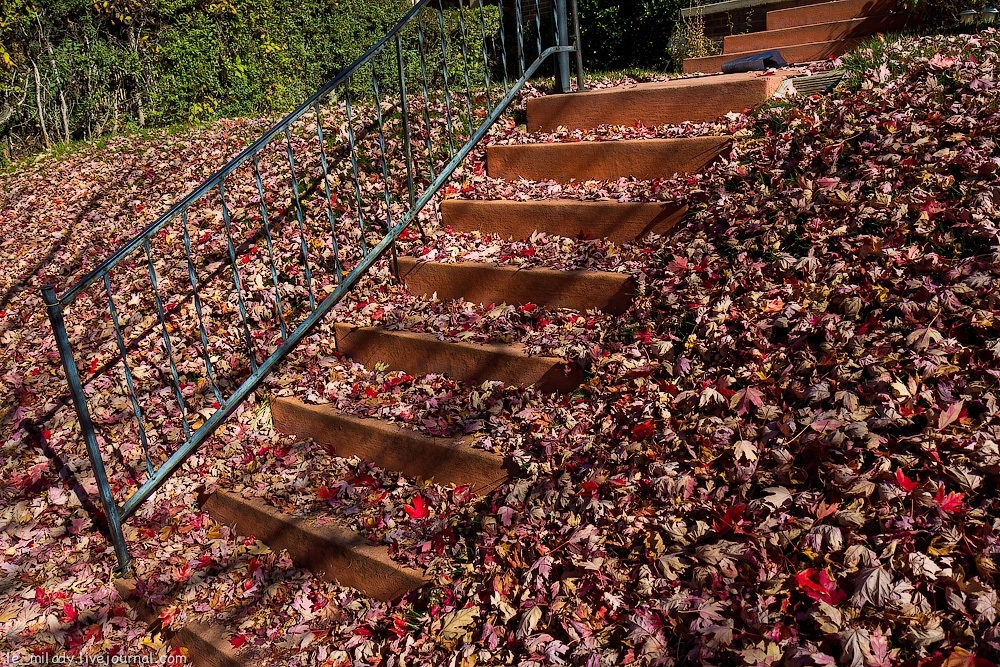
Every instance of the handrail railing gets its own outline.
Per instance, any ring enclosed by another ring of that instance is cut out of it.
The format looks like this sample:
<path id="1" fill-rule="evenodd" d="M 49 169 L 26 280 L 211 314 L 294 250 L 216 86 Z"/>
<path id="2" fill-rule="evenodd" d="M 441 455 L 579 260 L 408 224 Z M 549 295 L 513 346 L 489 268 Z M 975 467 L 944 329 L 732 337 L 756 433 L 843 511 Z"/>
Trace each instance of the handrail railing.
<path id="1" fill-rule="evenodd" d="M 555 54 L 557 87 L 570 91 L 569 54 L 575 51 L 579 89 L 584 87 L 576 2 L 571 0 L 575 41 L 569 44 L 567 1 L 503 0 L 496 6 L 480 0 L 420 0 L 381 40 L 278 123 L 61 295 L 49 284 L 42 291 L 117 557 L 119 575 L 131 573 L 131 559 L 122 526 L 237 408 L 388 250 L 395 261 L 395 242 L 448 179 L 544 62 Z M 136 487 L 120 505 L 114 487 Z M 117 469 L 109 477 L 107 452 Z"/>

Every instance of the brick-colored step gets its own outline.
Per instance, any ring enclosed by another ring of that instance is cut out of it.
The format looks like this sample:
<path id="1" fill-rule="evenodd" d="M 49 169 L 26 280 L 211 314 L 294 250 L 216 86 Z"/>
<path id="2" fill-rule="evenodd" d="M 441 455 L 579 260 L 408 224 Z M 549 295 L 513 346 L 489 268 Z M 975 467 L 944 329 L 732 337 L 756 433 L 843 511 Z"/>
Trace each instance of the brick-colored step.
<path id="1" fill-rule="evenodd" d="M 711 163 L 730 143 L 731 137 L 699 137 L 679 139 L 658 139 L 510 145 L 492 145 L 487 148 L 487 170 L 490 177 L 512 180 L 522 178 L 535 181 L 554 180 L 559 182 L 596 180 L 604 181 L 630 177 L 646 180 L 697 171 Z"/>
<path id="2" fill-rule="evenodd" d="M 172 646 L 185 649 L 189 662 L 197 667 L 242 667 L 244 663 L 239 658 L 239 654 L 228 640 L 222 627 L 197 622 L 186 625 L 178 630 L 170 628 L 162 629 L 163 634 Z M 133 579 L 115 579 L 114 584 L 119 596 L 135 613 L 139 621 L 146 624 L 155 633 L 160 631 L 160 620 L 156 611 L 146 604 L 136 592 L 137 582 Z"/>
<path id="3" fill-rule="evenodd" d="M 371 545 L 361 536 L 349 530 L 327 524 L 317 525 L 304 519 L 287 516 L 276 509 L 258 500 L 249 500 L 218 490 L 203 502 L 204 509 L 219 523 L 233 525 L 239 534 L 254 536 L 276 551 L 287 550 L 295 563 L 322 575 L 325 580 L 356 588 L 368 596 L 384 601 L 390 601 L 424 584 L 427 580 L 419 571 L 401 566 L 391 560 L 385 547 Z"/>
<path id="4" fill-rule="evenodd" d="M 840 56 L 862 43 L 861 37 L 841 40 L 797 45 L 780 48 L 781 54 L 789 64 L 813 62 L 825 60 L 831 56 Z M 734 53 L 715 56 L 685 59 L 682 67 L 685 73 L 704 72 L 715 72 L 720 71 L 723 64 L 730 61 L 759 53 L 762 50 Z"/>
<path id="5" fill-rule="evenodd" d="M 802 44 L 833 41 L 854 37 L 866 37 L 877 33 L 902 29 L 906 25 L 909 15 L 904 13 L 893 13 L 825 23 L 728 36 L 724 38 L 724 54 L 766 50 Z"/>
<path id="6" fill-rule="evenodd" d="M 766 24 L 767 30 L 772 30 L 790 28 L 807 25 L 850 20 L 863 17 L 889 13 L 895 11 L 897 7 L 897 0 L 837 0 L 832 2 L 824 2 L 801 7 L 795 7 L 769 11 L 766 16 Z"/>
<path id="7" fill-rule="evenodd" d="M 383 468 L 414 477 L 446 484 L 467 485 L 477 494 L 486 494 L 504 483 L 511 477 L 502 457 L 487 451 L 473 448 L 467 439 L 430 437 L 405 428 L 375 419 L 363 419 L 341 414 L 329 405 L 310 405 L 291 398 L 275 398 L 270 402 L 275 431 L 310 439 L 342 456 L 356 456 L 374 462 Z"/>
<path id="8" fill-rule="evenodd" d="M 445 199 L 441 206 L 443 224 L 456 232 L 469 232 L 476 231 L 521 240 L 528 239 L 535 231 L 572 238 L 606 238 L 617 243 L 634 241 L 649 233 L 666 234 L 686 215 L 687 207 L 673 202 L 647 203 L 604 201 L 589 202 L 557 199 L 532 201 Z"/>
<path id="9" fill-rule="evenodd" d="M 780 75 L 763 77 L 754 72 L 639 84 L 629 88 L 618 87 L 572 94 L 550 95 L 527 99 L 527 125 L 530 132 L 551 132 L 560 126 L 570 129 L 591 129 L 601 125 L 650 126 L 714 120 L 727 113 L 754 107 L 768 99 L 777 89 L 786 76 Z"/>
<path id="10" fill-rule="evenodd" d="M 463 299 L 478 304 L 501 303 L 516 305 L 531 303 L 551 308 L 566 308 L 583 311 L 591 309 L 598 309 L 611 314 L 622 314 L 634 300 L 636 284 L 632 277 L 621 273 L 582 270 L 564 271 L 539 268 L 523 269 L 472 262 L 443 263 L 421 261 L 411 257 L 399 257 L 400 275 L 409 292 L 418 295 L 430 295 L 436 293 L 440 300 Z"/>
<path id="11" fill-rule="evenodd" d="M 361 328 L 339 323 L 335 325 L 338 350 L 371 369 L 378 364 L 387 364 L 390 369 L 401 370 L 413 375 L 442 374 L 454 380 L 477 383 L 489 380 L 499 381 L 510 386 L 534 385 L 544 392 L 570 392 L 583 383 L 583 370 L 574 364 L 568 373 L 564 359 L 526 355 L 520 345 L 455 343 L 440 341 L 434 335 L 399 331 L 389 331 L 379 328 Z"/>

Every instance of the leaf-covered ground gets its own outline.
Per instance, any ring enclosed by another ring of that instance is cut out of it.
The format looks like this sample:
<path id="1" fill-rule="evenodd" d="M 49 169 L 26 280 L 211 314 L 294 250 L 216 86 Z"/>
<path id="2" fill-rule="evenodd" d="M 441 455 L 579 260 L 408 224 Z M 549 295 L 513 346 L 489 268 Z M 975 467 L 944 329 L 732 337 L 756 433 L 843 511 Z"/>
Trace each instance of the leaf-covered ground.
<path id="1" fill-rule="evenodd" d="M 486 178 L 480 153 L 460 172 L 446 197 L 684 200 L 693 211 L 669 238 L 650 237 L 631 245 L 539 235 L 524 243 L 475 234 L 454 235 L 428 215 L 425 240 L 411 234 L 401 250 L 430 258 L 622 271 L 637 276 L 642 294 L 624 316 L 415 299 L 391 284 L 383 266 L 335 312 L 344 321 L 432 332 L 447 340 L 511 341 L 585 365 L 588 382 L 570 397 L 366 369 L 336 355 L 328 323 L 309 339 L 268 385 L 271 390 L 439 435 L 464 434 L 477 445 L 511 456 L 520 470 L 512 483 L 481 500 L 462 489 L 417 482 L 270 432 L 266 405 L 252 400 L 127 526 L 141 592 L 169 629 L 199 618 L 227 623 L 232 643 L 268 664 L 581 664 L 989 665 L 1000 660 L 996 586 L 1000 555 L 997 283 L 1000 279 L 997 223 L 1000 35 L 910 38 L 881 48 L 854 92 L 771 103 L 752 115 L 733 114 L 717 123 L 663 128 L 606 128 L 586 136 L 526 136 L 511 123 L 496 128 L 489 141 L 538 141 L 736 133 L 734 153 L 702 174 L 647 183 L 505 183 Z M 78 441 L 37 287 L 47 280 L 67 284 L 260 132 L 266 123 L 228 122 L 192 134 L 125 139 L 58 160 L 46 159 L 5 178 L 0 203 L 4 272 L 0 316 L 3 424 L 0 630 L 14 651 L 82 655 L 167 648 L 128 615 L 109 583 L 112 553 L 79 498 L 94 500 L 93 478 Z M 238 491 L 298 514 L 348 525 L 434 577 L 430 585 L 393 605 L 372 602 L 352 590 L 320 582 L 257 542 L 235 537 L 196 509 L 201 485 Z M 162 368 L 163 352 L 150 342 L 151 365 Z"/>

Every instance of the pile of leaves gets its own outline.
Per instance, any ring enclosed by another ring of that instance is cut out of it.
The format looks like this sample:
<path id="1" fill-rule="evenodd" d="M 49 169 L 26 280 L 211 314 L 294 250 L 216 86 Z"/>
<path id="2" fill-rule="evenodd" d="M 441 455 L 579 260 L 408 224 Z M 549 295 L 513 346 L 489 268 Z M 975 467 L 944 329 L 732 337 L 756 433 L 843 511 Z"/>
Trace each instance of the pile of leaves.
<path id="1" fill-rule="evenodd" d="M 449 340 L 514 341 L 586 366 L 588 381 L 567 396 L 361 367 L 335 353 L 329 322 L 318 329 L 270 382 L 271 391 L 406 425 L 432 435 L 465 435 L 473 444 L 511 456 L 520 469 L 511 483 L 480 500 L 466 490 L 411 480 L 270 431 L 265 404 L 254 399 L 127 526 L 142 597 L 155 608 L 166 631 L 200 618 L 226 624 L 232 645 L 270 664 L 585 664 L 990 665 L 1000 660 L 996 586 L 1000 555 L 998 412 L 997 229 L 1000 34 L 981 35 L 903 39 L 879 46 L 885 58 L 836 95 L 772 102 L 750 115 L 734 114 L 709 130 L 738 134 L 732 154 L 701 174 L 647 183 L 504 183 L 486 178 L 481 153 L 464 169 L 446 196 L 683 201 L 693 212 L 672 235 L 625 244 L 537 235 L 525 243 L 448 231 L 432 216 L 400 249 L 424 257 L 628 272 L 639 280 L 640 296 L 624 316 L 417 299 L 391 284 L 383 266 L 335 311 L 339 321 L 427 331 Z M 6 492 L 0 547 L 6 550 L 0 626 L 17 650 L 88 654 L 145 641 L 152 652 L 168 650 L 129 617 L 106 582 L 112 560 L 88 513 L 70 490 L 87 465 L 71 433 L 43 313 L 27 297 L 4 333 L 6 400 L 19 401 L 16 417 L 5 418 L 3 473 L 15 482 Z M 310 576 L 254 540 L 238 538 L 197 510 L 200 485 L 259 497 L 291 513 L 348 526 L 390 549 L 399 562 L 426 568 L 432 583 L 390 606 Z M 650 132 L 651 136 L 687 136 L 685 128 L 607 129 L 580 139 Z M 497 127 L 490 141 L 519 141 L 517 127 Z"/>

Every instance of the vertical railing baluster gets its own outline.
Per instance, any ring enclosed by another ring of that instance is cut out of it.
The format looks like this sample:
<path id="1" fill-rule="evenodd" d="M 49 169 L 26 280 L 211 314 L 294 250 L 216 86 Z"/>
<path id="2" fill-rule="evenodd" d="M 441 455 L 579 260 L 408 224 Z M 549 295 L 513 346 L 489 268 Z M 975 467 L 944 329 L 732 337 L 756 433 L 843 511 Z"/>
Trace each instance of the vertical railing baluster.
<path id="1" fill-rule="evenodd" d="M 263 229 L 265 234 L 265 239 L 268 252 L 272 279 L 274 285 L 275 299 L 275 306 L 277 313 L 282 340 L 287 339 L 287 328 L 282 309 L 278 274 L 275 261 L 275 255 L 267 210 L 265 194 L 259 166 L 258 156 L 255 152 L 252 159 L 256 183 L 259 195 Z"/>
<path id="2" fill-rule="evenodd" d="M 535 12 L 536 36 L 537 49 L 536 58 L 538 58 L 542 52 L 542 35 L 541 12 L 539 0 L 534 0 Z"/>
<path id="3" fill-rule="evenodd" d="M 392 228 L 391 195 L 388 170 L 388 157 L 385 138 L 384 121 L 382 110 L 382 100 L 379 87 L 377 71 L 374 58 L 372 64 L 372 78 L 375 101 L 376 115 L 378 126 L 378 140 L 381 158 L 381 163 L 385 204 L 385 232 Z M 391 246 L 391 256 L 393 274 L 398 283 L 399 273 L 395 242 Z"/>
<path id="4" fill-rule="evenodd" d="M 459 20 L 461 39 L 461 52 L 464 65 L 463 71 L 466 87 L 467 121 L 470 139 L 474 132 L 473 123 L 473 96 L 469 73 L 470 65 L 468 54 L 468 40 L 464 17 L 464 11 L 463 7 L 465 0 L 459 0 L 458 4 L 459 14 Z"/>
<path id="5" fill-rule="evenodd" d="M 220 181 L 218 187 L 231 267 L 233 272 L 233 284 L 236 291 L 238 307 L 244 334 L 245 342 L 252 372 L 256 372 L 258 366 L 253 346 L 253 339 L 249 328 L 247 311 L 244 298 L 232 233 L 231 218 L 228 206 L 226 202 L 224 181 Z"/>
<path id="6" fill-rule="evenodd" d="M 487 39 L 485 23 L 485 12 L 483 8 L 482 0 L 478 0 L 479 8 L 478 14 L 482 40 L 482 52 L 484 63 L 484 80 L 487 108 L 488 112 L 492 112 L 493 108 L 492 98 L 491 83 L 489 73 L 489 66 L 490 68 L 487 46 Z M 470 0 L 470 12 L 473 10 Z"/>
<path id="7" fill-rule="evenodd" d="M 415 203 L 415 190 L 411 141 L 409 115 L 409 109 L 406 89 L 405 66 L 401 34 L 397 32 L 396 39 L 396 52 L 399 77 L 401 117 L 405 165 L 407 174 L 408 196 L 409 206 L 413 207 Z"/>
<path id="8" fill-rule="evenodd" d="M 367 245 L 365 237 L 365 226 L 363 214 L 363 205 L 357 156 L 350 97 L 351 82 L 353 84 L 353 76 L 345 87 L 345 92 L 344 96 L 347 119 L 347 125 L 350 150 L 350 156 L 352 167 L 355 192 L 357 204 L 358 218 L 362 256 L 367 256 Z"/>
<path id="9" fill-rule="evenodd" d="M 422 81 L 422 91 L 424 106 L 424 113 L 425 129 L 427 137 L 427 144 L 429 167 L 430 181 L 435 180 L 434 154 L 432 138 L 432 128 L 429 109 L 430 105 L 430 97 L 428 89 L 428 83 L 426 67 L 426 60 L 424 48 L 424 35 L 422 27 L 422 12 L 417 21 L 418 31 L 418 47 L 420 58 L 420 62 Z"/>
<path id="10" fill-rule="evenodd" d="M 183 238 L 189 273 L 189 278 L 192 288 L 193 300 L 199 327 L 200 338 L 202 343 L 202 351 L 210 386 L 219 404 L 223 404 L 224 400 L 218 389 L 210 357 L 207 330 L 205 326 L 201 300 L 198 288 L 198 282 L 195 270 L 188 227 L 187 212 L 185 209 L 181 214 Z"/>
<path id="11" fill-rule="evenodd" d="M 518 58 L 519 62 L 519 74 L 522 78 L 525 73 L 526 67 L 524 45 L 523 15 L 522 8 L 522 0 L 515 0 L 515 14 Z"/>
<path id="12" fill-rule="evenodd" d="M 504 7 L 503 2 L 498 3 L 499 25 L 499 32 L 501 60 L 503 75 L 503 92 L 505 95 L 509 87 L 509 75 L 507 57 L 507 49 L 505 33 L 504 16 Z M 482 0 L 479 0 L 480 10 L 481 13 L 485 12 L 484 6 Z"/>
<path id="13" fill-rule="evenodd" d="M 408 102 L 406 90 L 405 71 L 405 66 L 401 35 L 397 32 L 396 39 L 396 47 L 397 61 L 399 68 L 400 101 L 404 156 L 407 175 L 408 195 L 408 201 L 410 209 L 414 208 L 416 202 L 411 141 L 411 133 Z"/>
<path id="14" fill-rule="evenodd" d="M 124 538 L 120 508 L 113 495 L 80 378 L 67 333 L 64 320 L 62 306 L 52 285 L 44 285 L 41 289 L 71 395 L 95 478 L 101 503 L 105 514 L 111 539 L 118 562 L 117 575 L 121 577 L 130 577 L 132 573 L 132 561 Z"/>
<path id="15" fill-rule="evenodd" d="M 317 121 L 317 134 L 320 146 L 320 153 L 329 221 L 331 230 L 332 248 L 334 255 L 334 264 L 338 284 L 343 281 L 343 275 L 339 253 L 339 247 L 332 201 L 332 196 L 329 183 L 330 176 L 328 168 L 328 162 L 325 147 L 325 141 L 322 127 L 321 110 L 320 100 L 316 100 L 315 109 Z"/>
<path id="16" fill-rule="evenodd" d="M 567 5 L 566 0 L 552 0 L 553 16 L 555 39 L 555 45 L 564 47 L 569 45 L 569 34 L 567 16 Z M 555 55 L 556 67 L 555 77 L 556 81 L 556 87 L 559 92 L 566 93 L 571 92 L 570 75 L 570 61 L 568 52 L 560 52 Z"/>
<path id="17" fill-rule="evenodd" d="M 124 342 L 116 307 L 111 287 L 110 274 L 105 272 L 103 280 L 108 301 L 110 314 L 120 354 L 126 382 L 128 396 L 130 400 L 137 423 L 140 442 L 144 455 L 148 475 L 152 477 L 155 471 L 149 455 L 148 440 L 143 422 L 143 417 L 136 393 L 132 374 L 127 359 L 127 349 Z"/>
<path id="18" fill-rule="evenodd" d="M 449 157 L 453 159 L 455 154 L 454 135 L 452 118 L 449 75 L 447 62 L 448 58 L 447 51 L 447 35 L 444 20 L 444 13 L 441 9 L 438 13 L 441 35 L 442 57 L 442 70 L 444 86 L 444 92 L 446 111 L 446 123 L 449 141 Z"/>
<path id="19" fill-rule="evenodd" d="M 391 193 L 389 184 L 388 165 L 388 159 L 384 129 L 384 120 L 381 106 L 382 102 L 378 81 L 377 71 L 373 59 L 372 64 L 372 81 L 375 100 L 376 118 L 378 126 L 378 141 L 380 157 L 386 213 L 385 229 L 387 230 L 392 227 L 391 203 Z"/>
<path id="20" fill-rule="evenodd" d="M 304 212 L 299 191 L 294 159 L 292 143 L 289 127 L 285 126 L 284 133 L 286 138 L 287 154 L 290 170 L 291 180 L 298 224 L 300 232 L 300 246 L 304 267 L 304 272 L 309 299 L 310 311 L 315 310 L 316 304 L 312 281 L 312 277 L 309 260 L 304 218 Z"/>
<path id="21" fill-rule="evenodd" d="M 191 432 L 178 371 L 168 330 L 165 312 L 159 290 L 149 239 L 147 238 L 144 243 L 144 249 L 147 260 L 147 267 L 152 287 L 155 305 L 162 332 L 162 336 L 175 391 L 175 396 L 179 406 L 183 430 L 186 439 L 190 437 Z"/>
<path id="22" fill-rule="evenodd" d="M 571 0 L 572 4 L 572 20 L 574 36 L 574 49 L 575 61 L 577 72 L 577 91 L 583 91 L 587 90 L 584 77 L 584 70 L 580 29 L 578 4 L 577 0 Z"/>

